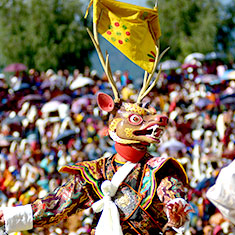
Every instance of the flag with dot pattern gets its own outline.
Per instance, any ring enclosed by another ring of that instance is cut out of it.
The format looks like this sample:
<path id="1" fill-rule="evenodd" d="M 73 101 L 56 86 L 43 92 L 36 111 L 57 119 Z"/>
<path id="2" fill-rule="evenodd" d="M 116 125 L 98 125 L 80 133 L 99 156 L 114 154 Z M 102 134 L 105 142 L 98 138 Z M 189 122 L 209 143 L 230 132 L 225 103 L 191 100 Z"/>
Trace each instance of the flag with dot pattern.
<path id="1" fill-rule="evenodd" d="M 156 56 L 156 43 L 161 34 L 157 9 L 151 9 L 126 3 L 116 1 L 112 0 L 93 0 L 93 20 L 97 25 L 98 32 L 107 40 L 111 43 L 133 62 L 151 74 Z"/>

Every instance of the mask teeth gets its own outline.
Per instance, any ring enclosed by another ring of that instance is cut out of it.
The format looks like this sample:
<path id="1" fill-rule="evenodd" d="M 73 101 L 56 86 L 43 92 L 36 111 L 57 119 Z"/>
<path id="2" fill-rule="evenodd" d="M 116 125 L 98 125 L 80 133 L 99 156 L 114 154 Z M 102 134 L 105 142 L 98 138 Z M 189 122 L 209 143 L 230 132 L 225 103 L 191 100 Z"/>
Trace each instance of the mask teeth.
<path id="1" fill-rule="evenodd" d="M 157 128 L 158 130 L 159 127 L 156 123 L 155 125 L 148 128 L 148 130 L 153 130 L 153 132 L 155 132 Z"/>
<path id="2" fill-rule="evenodd" d="M 152 132 L 150 136 L 149 134 L 150 137 L 157 138 L 161 138 L 161 137 L 163 133 L 163 128 L 160 128 L 157 124 L 149 128 L 148 129 L 148 130 L 152 130 Z M 162 130 L 158 137 L 155 136 L 156 132 L 159 128 L 160 129 Z"/>

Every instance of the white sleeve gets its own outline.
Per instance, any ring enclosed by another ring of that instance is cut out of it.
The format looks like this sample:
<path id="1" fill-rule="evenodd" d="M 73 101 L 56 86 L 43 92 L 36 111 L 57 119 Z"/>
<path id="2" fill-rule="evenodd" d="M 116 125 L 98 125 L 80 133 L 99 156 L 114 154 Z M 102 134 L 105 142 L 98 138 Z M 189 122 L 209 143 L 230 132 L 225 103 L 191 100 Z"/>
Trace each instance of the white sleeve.
<path id="1" fill-rule="evenodd" d="M 32 229 L 33 227 L 33 214 L 32 209 L 30 204 L 24 206 L 8 207 L 4 207 L 0 209 L 4 212 L 3 213 L 5 222 L 5 228 L 7 233 L 22 231 Z"/>
<path id="2" fill-rule="evenodd" d="M 209 189 L 206 194 L 207 198 L 218 208 L 223 215 L 233 223 L 235 224 L 235 160 L 226 167 L 222 168 L 218 176 L 215 184 L 210 188 Z"/>

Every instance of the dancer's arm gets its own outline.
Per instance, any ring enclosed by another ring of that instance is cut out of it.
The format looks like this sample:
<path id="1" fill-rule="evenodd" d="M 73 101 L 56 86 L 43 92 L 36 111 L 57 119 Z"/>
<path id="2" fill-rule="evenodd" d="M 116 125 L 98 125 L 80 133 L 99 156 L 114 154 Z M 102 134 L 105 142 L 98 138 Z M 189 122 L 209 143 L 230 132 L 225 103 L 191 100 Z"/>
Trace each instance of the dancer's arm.
<path id="1" fill-rule="evenodd" d="M 221 170 L 216 180 L 215 184 L 211 187 L 209 189 L 206 194 L 207 198 L 211 201 L 224 216 L 226 218 L 232 222 L 234 225 L 235 223 L 235 160 L 233 160 L 229 165 L 221 169 Z"/>
<path id="2" fill-rule="evenodd" d="M 189 212 L 193 211 L 190 205 L 185 199 L 185 195 L 184 184 L 180 181 L 176 175 L 172 176 L 168 176 L 162 179 L 158 187 L 157 192 L 158 195 L 160 199 L 165 205 L 165 211 L 167 215 L 168 219 L 168 223 L 166 224 L 165 228 L 171 228 L 178 232 L 181 232 L 185 223 L 188 219 L 187 215 L 188 215 Z M 170 229 L 169 234 L 174 234 L 172 230 L 171 231 Z"/>
<path id="3" fill-rule="evenodd" d="M 5 224 L 5 228 L 7 233 L 13 232 L 27 230 L 34 228 L 32 227 L 49 226 L 58 223 L 72 214 L 77 212 L 78 210 L 88 208 L 93 202 L 90 196 L 89 192 L 93 192 L 89 189 L 90 185 L 87 185 L 84 180 L 80 175 L 76 175 L 69 181 L 64 185 L 58 188 L 52 193 L 41 199 L 36 200 L 35 202 L 30 205 L 21 206 L 5 208 L 0 208 L 4 211 L 0 215 L 0 225 Z"/>

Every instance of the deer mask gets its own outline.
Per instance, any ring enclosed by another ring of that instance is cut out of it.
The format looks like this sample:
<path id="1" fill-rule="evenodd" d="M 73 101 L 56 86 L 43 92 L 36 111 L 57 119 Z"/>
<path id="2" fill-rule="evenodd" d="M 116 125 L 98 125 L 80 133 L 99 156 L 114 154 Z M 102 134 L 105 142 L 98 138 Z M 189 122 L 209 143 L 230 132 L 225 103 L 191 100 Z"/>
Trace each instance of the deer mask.
<path id="1" fill-rule="evenodd" d="M 161 67 L 156 77 L 150 85 L 150 83 L 157 66 L 161 58 L 168 48 L 159 56 L 159 42 L 156 43 L 156 58 L 154 63 L 154 67 L 150 75 L 146 70 L 144 77 L 143 86 L 138 96 L 136 103 L 128 103 L 122 102 L 119 96 L 118 90 L 113 78 L 109 62 L 109 56 L 106 52 L 106 58 L 104 58 L 99 45 L 97 29 L 96 28 L 96 24 L 93 24 L 93 34 L 88 28 L 87 30 L 97 51 L 101 64 L 107 76 L 112 88 L 114 95 L 114 101 L 109 95 L 102 93 L 98 94 L 97 100 L 99 107 L 103 110 L 112 114 L 109 123 L 109 129 L 108 129 L 110 137 L 116 142 L 122 144 L 129 145 L 138 144 L 147 145 L 151 143 L 159 143 L 162 135 L 169 119 L 165 116 L 156 114 L 155 108 L 150 108 L 144 107 L 141 102 L 145 96 L 149 93 L 156 84 L 161 72 Z"/>
<path id="2" fill-rule="evenodd" d="M 167 125 L 168 119 L 166 116 L 156 114 L 155 108 L 140 107 L 143 106 L 136 103 L 121 103 L 115 104 L 112 98 L 108 95 L 103 93 L 99 93 L 97 100 L 99 107 L 104 111 L 112 113 L 111 118 L 109 122 L 109 134 L 112 139 L 116 142 L 123 144 L 146 143 L 159 143 L 165 127 Z"/>

